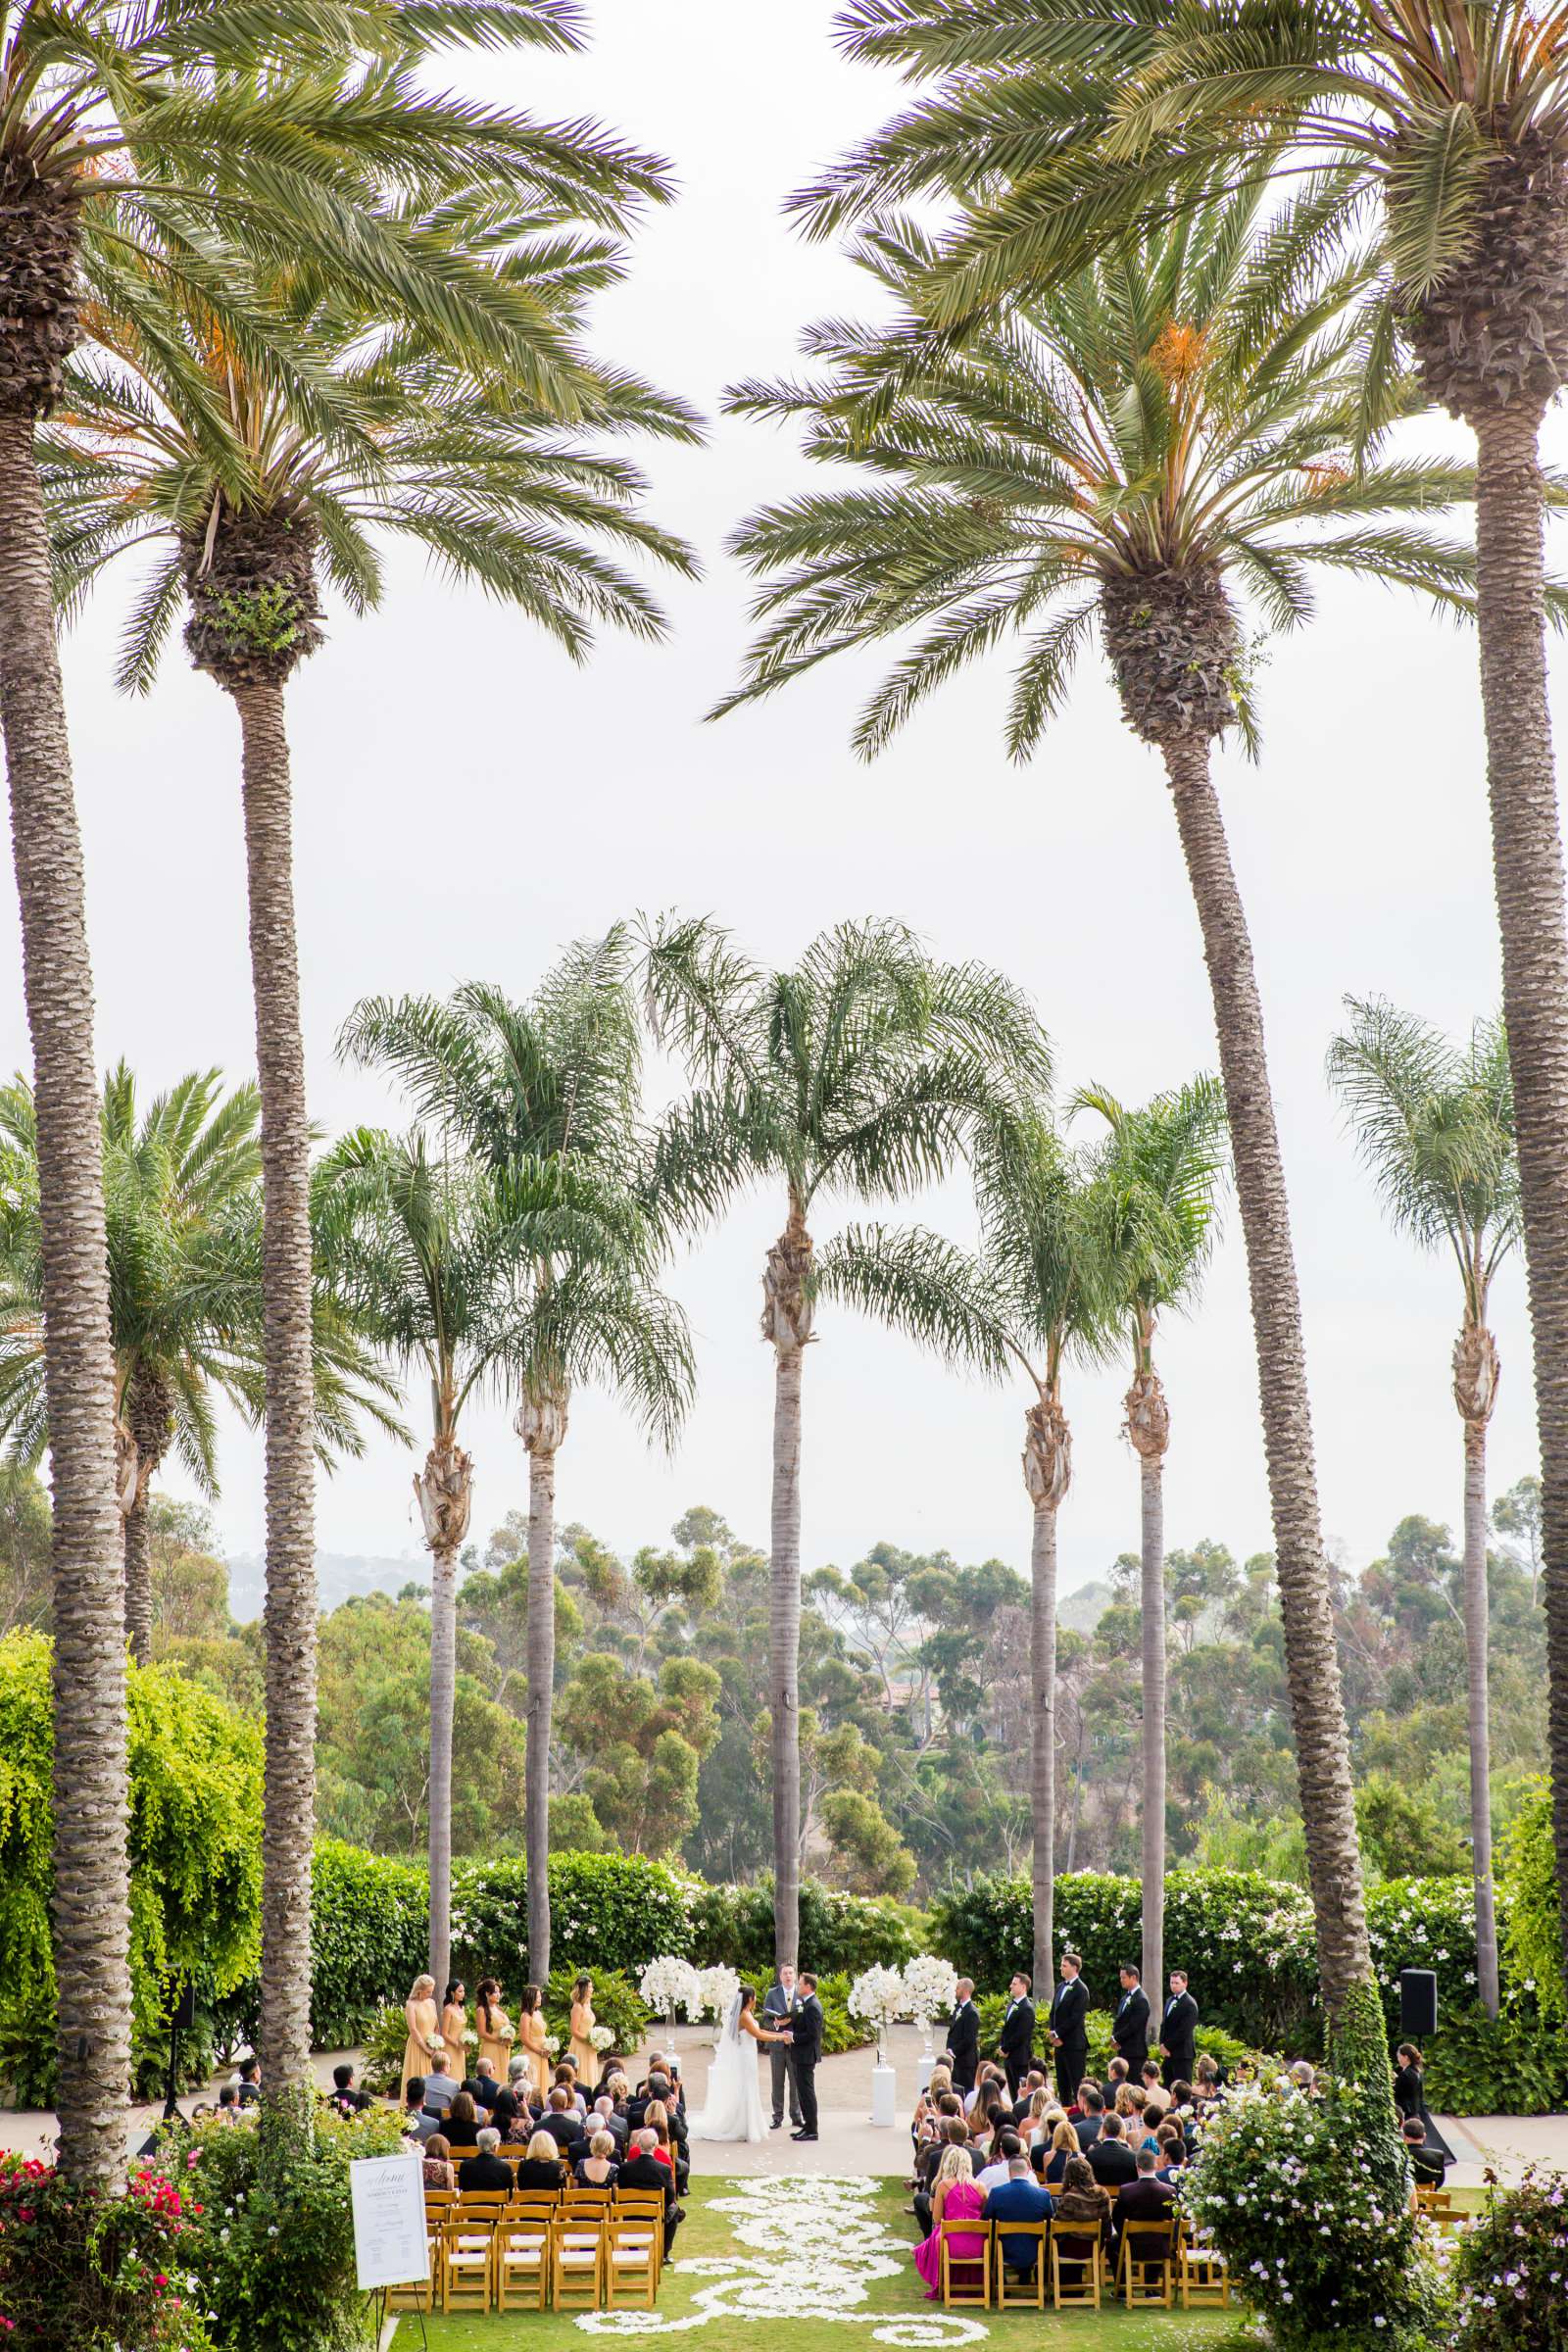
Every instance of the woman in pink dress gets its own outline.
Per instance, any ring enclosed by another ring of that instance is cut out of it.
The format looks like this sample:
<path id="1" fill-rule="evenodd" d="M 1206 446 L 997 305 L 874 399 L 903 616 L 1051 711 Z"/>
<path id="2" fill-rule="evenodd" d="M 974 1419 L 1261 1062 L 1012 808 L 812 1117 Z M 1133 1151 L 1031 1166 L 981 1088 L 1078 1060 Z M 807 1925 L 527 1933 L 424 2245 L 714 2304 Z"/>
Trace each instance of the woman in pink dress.
<path id="1" fill-rule="evenodd" d="M 941 2292 L 942 2222 L 979 2219 L 985 2199 L 973 2178 L 970 2150 L 956 2146 L 947 2149 L 938 2168 L 932 2191 L 932 2232 L 913 2249 L 914 2266 L 926 2284 L 926 2299 L 937 2299 Z M 978 2264 L 985 2259 L 985 2241 L 982 2232 L 957 2234 L 949 2241 L 948 2255 L 950 2266 L 956 2260 Z"/>

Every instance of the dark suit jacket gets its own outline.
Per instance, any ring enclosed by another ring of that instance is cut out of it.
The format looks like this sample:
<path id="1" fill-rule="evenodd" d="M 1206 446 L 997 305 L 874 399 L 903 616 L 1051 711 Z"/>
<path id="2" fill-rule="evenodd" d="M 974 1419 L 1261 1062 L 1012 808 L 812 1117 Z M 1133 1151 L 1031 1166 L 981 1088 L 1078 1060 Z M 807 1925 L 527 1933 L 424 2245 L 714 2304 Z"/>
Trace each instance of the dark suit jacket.
<path id="1" fill-rule="evenodd" d="M 1087 2152 L 1098 2140 L 1102 2130 L 1104 2120 L 1102 2115 L 1086 2115 L 1075 2121 L 1074 2128 L 1081 2150 Z"/>
<path id="2" fill-rule="evenodd" d="M 955 2011 L 948 2030 L 947 2046 L 952 2059 L 952 2069 L 955 2087 L 965 2091 L 973 2087 L 979 2060 L 979 2015 L 973 2001 L 966 2001 Z"/>
<path id="3" fill-rule="evenodd" d="M 1033 2003 L 1027 1997 L 1013 2004 L 1004 2021 L 1001 2037 L 1001 2048 L 1004 2061 L 1016 2075 L 1026 2072 L 1031 2061 L 1036 2015 Z"/>
<path id="4" fill-rule="evenodd" d="M 675 2182 L 670 2169 L 653 2156 L 638 2153 L 621 2164 L 616 2184 L 618 2189 L 660 2193 L 663 2196 L 666 2220 L 675 2201 Z"/>
<path id="5" fill-rule="evenodd" d="M 791 2041 L 787 2046 L 797 2066 L 810 2068 L 819 2063 L 822 2055 L 824 2021 L 820 2002 L 814 1993 L 800 1998 L 791 2018 Z"/>
<path id="6" fill-rule="evenodd" d="M 1096 2180 L 1102 2186 L 1114 2191 L 1137 2178 L 1136 2154 L 1125 2139 L 1107 2140 L 1102 2136 L 1086 2151 L 1087 2161 Z"/>
<path id="7" fill-rule="evenodd" d="M 1054 2201 L 1049 2191 L 1032 2180 L 1022 2179 L 999 2184 L 987 2194 L 983 2218 L 1000 2223 L 1010 2221 L 1033 2223 L 1051 2220 L 1054 2211 Z M 1026 2276 L 1032 2276 L 1040 2250 L 1038 2241 L 1003 2236 L 1003 2260 Z"/>
<path id="8" fill-rule="evenodd" d="M 548 2111 L 540 2120 L 539 2128 L 551 2135 L 573 2162 L 582 2151 L 571 2144 L 584 2138 L 581 2121 L 573 2109 L 563 2113 Z"/>
<path id="9" fill-rule="evenodd" d="M 1057 2035 L 1065 2052 L 1081 2051 L 1087 2054 L 1087 2035 L 1086 2023 L 1089 2006 L 1089 1990 L 1080 1979 L 1059 1983 L 1053 1996 L 1049 2029 Z"/>
<path id="10" fill-rule="evenodd" d="M 1196 2058 L 1194 2035 L 1199 2020 L 1198 2004 L 1189 1991 L 1167 2002 L 1156 2033 L 1167 2053 L 1162 2072 L 1167 2084 L 1179 2080 L 1191 2081 Z"/>
<path id="11" fill-rule="evenodd" d="M 461 2086 L 480 2107 L 491 2108 L 500 2092 L 507 2085 L 493 2078 L 474 2077 L 465 2082 Z"/>
<path id="12" fill-rule="evenodd" d="M 1172 2216 L 1175 2199 L 1173 2189 L 1152 2177 L 1139 2176 L 1119 2188 L 1115 2196 L 1112 2217 L 1113 2227 L 1118 2228 L 1125 2221 L 1148 2222 L 1168 2220 Z"/>
<path id="13" fill-rule="evenodd" d="M 458 2168 L 458 2182 L 460 2194 L 474 2191 L 500 2191 L 511 2193 L 514 2183 L 513 2168 L 497 2155 L 481 2153 L 464 2160 Z"/>
<path id="14" fill-rule="evenodd" d="M 1150 2009 L 1148 1997 L 1141 1986 L 1137 1986 L 1119 2001 L 1112 2023 L 1112 2035 L 1118 2054 L 1127 2060 L 1131 2080 L 1137 2082 L 1148 2055 Z"/>

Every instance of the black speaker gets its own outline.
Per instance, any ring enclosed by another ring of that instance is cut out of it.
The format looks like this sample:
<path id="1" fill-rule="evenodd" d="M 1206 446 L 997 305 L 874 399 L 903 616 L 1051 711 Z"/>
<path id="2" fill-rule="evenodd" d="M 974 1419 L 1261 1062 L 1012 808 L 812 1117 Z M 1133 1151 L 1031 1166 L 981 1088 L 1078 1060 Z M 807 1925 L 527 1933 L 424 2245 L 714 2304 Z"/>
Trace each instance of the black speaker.
<path id="1" fill-rule="evenodd" d="M 172 2030 L 187 2032 L 193 2029 L 196 2021 L 196 1998 L 193 1979 L 187 1978 L 171 2012 L 170 2023 Z"/>
<path id="2" fill-rule="evenodd" d="M 1429 2036 L 1437 2031 L 1438 2017 L 1436 1973 L 1423 1969 L 1405 1969 L 1400 1972 L 1400 2033 L 1406 2035 Z"/>

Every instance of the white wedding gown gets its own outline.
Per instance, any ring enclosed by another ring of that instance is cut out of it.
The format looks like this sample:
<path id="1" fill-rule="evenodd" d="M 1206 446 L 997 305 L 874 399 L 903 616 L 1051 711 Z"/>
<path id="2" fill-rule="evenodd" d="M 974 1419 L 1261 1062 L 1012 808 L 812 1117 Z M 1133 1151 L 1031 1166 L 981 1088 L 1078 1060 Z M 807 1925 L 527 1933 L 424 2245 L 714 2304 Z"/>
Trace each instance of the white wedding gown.
<path id="1" fill-rule="evenodd" d="M 767 2136 L 760 2092 L 757 2041 L 740 2029 L 741 2002 L 738 1994 L 732 2003 L 710 2072 L 705 2106 L 689 2117 L 689 2135 L 693 2140 L 761 2142 Z"/>

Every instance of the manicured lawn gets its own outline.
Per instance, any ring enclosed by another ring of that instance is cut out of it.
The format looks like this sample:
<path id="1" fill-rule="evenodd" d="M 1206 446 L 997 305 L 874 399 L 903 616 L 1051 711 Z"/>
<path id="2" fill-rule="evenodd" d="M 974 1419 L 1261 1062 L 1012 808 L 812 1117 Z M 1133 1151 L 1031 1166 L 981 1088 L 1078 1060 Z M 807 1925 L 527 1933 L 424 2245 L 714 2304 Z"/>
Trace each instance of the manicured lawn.
<path id="1" fill-rule="evenodd" d="M 850 2352 L 857 2343 L 937 2348 L 985 2342 L 1037 2352 L 1238 2352 L 1245 2339 L 1238 2312 L 943 2312 L 925 2300 L 908 2256 L 915 2230 L 896 2183 L 753 2180 L 694 2181 L 674 2263 L 665 2270 L 656 2313 L 600 2314 L 583 2327 L 578 2315 L 517 2314 L 426 2319 L 430 2352 L 507 2352 L 525 2343 L 535 2352 L 587 2352 L 587 2341 L 633 2332 L 654 2342 L 671 2321 L 685 2321 L 674 2340 L 698 2352 Z M 403 2320 L 394 2352 L 417 2352 L 418 2323 Z"/>

